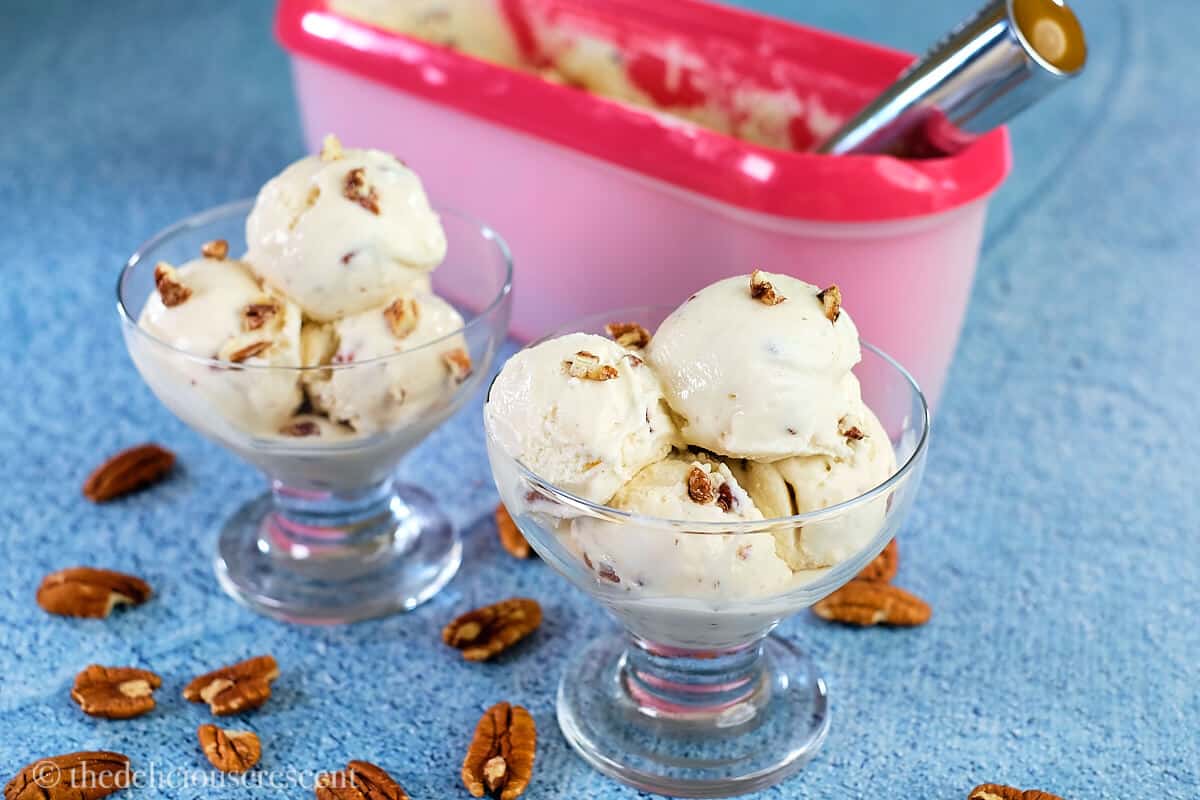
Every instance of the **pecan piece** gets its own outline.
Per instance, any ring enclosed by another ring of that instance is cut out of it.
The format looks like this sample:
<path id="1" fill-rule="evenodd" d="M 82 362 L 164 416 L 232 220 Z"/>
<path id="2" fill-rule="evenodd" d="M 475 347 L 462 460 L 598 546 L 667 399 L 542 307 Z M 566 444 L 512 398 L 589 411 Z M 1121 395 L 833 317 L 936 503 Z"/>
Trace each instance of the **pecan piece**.
<path id="1" fill-rule="evenodd" d="M 572 359 L 564 360 L 563 369 L 571 377 L 585 380 L 604 381 L 618 377 L 618 372 L 616 368 L 610 365 L 602 365 L 596 355 L 587 351 L 578 351 Z"/>
<path id="2" fill-rule="evenodd" d="M 284 436 L 299 437 L 320 436 L 320 428 L 317 422 L 312 420 L 299 420 L 290 423 L 280 428 L 279 433 Z"/>
<path id="3" fill-rule="evenodd" d="M 504 504 L 500 503 L 496 508 L 495 515 L 498 537 L 504 549 L 515 558 L 528 559 L 532 553 L 532 549 L 515 523 Z"/>
<path id="4" fill-rule="evenodd" d="M 224 260 L 228 257 L 229 246 L 227 240 L 221 239 L 216 239 L 204 243 L 201 247 L 201 254 L 203 257 L 217 260 Z"/>
<path id="5" fill-rule="evenodd" d="M 109 458 L 94 470 L 83 483 L 82 490 L 85 497 L 96 503 L 107 502 L 159 482 L 165 478 L 175 464 L 175 455 L 157 444 L 147 443 L 124 450 Z"/>
<path id="6" fill-rule="evenodd" d="M 456 348 L 443 354 L 442 359 L 455 383 L 461 384 L 472 374 L 473 368 L 471 357 L 464 348 Z"/>
<path id="7" fill-rule="evenodd" d="M 247 332 L 260 329 L 277 315 L 280 309 L 279 305 L 274 302 L 257 302 L 246 305 L 242 313 L 242 329 Z"/>
<path id="8" fill-rule="evenodd" d="M 967 800 L 1063 800 L 1060 796 L 1038 790 L 1021 790 L 1010 786 L 997 784 L 983 784 L 974 788 L 969 795 Z"/>
<path id="9" fill-rule="evenodd" d="M 818 300 L 822 303 L 825 317 L 834 323 L 839 319 L 842 300 L 841 293 L 838 285 L 832 285 L 817 294 Z"/>
<path id="10" fill-rule="evenodd" d="M 526 598 L 511 598 L 506 600 L 465 613 L 451 622 L 443 629 L 442 638 L 445 643 L 462 651 L 463 658 L 471 662 L 488 660 L 514 645 L 536 630 L 542 620 L 542 611 L 537 601 Z"/>
<path id="11" fill-rule="evenodd" d="M 482 797 L 486 794 L 499 800 L 514 800 L 524 792 L 531 778 L 536 748 L 536 725 L 526 709 L 502 701 L 489 709 L 479 721 L 462 766 L 461 777 L 470 794 L 475 797 Z"/>
<path id="12" fill-rule="evenodd" d="M 750 277 L 750 293 L 752 298 L 758 300 L 765 305 L 773 306 L 784 302 L 787 298 L 776 291 L 772 284 L 764 279 L 762 270 L 754 270 Z"/>
<path id="13" fill-rule="evenodd" d="M 880 582 L 855 579 L 811 607 L 813 612 L 823 619 L 861 627 L 882 624 L 892 626 L 917 626 L 928 622 L 932 614 L 930 606 L 918 597 L 900 588 Z"/>
<path id="14" fill-rule="evenodd" d="M 133 777 L 128 756 L 110 751 L 84 751 L 43 758 L 24 766 L 4 787 L 4 800 L 98 800 L 131 785 Z"/>
<path id="15" fill-rule="evenodd" d="M 418 325 L 420 314 L 420 307 L 415 299 L 403 297 L 396 300 L 383 311 L 383 315 L 393 336 L 398 339 L 403 339 L 412 333 Z"/>
<path id="16" fill-rule="evenodd" d="M 161 678 L 151 671 L 127 667 L 107 667 L 91 664 L 76 676 L 71 693 L 72 699 L 79 704 L 83 712 L 91 716 L 113 719 L 124 719 L 136 717 L 151 711 L 156 705 L 152 692 L 161 686 Z"/>
<path id="17" fill-rule="evenodd" d="M 242 363 L 249 359 L 260 355 L 272 346 L 270 341 L 258 341 L 245 346 L 233 352 L 227 356 L 227 360 L 233 363 Z"/>
<path id="18" fill-rule="evenodd" d="M 49 574 L 42 581 L 36 593 L 37 603 L 47 612 L 63 616 L 94 618 L 106 618 L 117 604 L 139 605 L 145 602 L 152 593 L 150 586 L 137 577 L 113 571 L 88 567 L 72 567 Z"/>
<path id="19" fill-rule="evenodd" d="M 364 168 L 359 167 L 350 170 L 346 176 L 343 187 L 343 196 L 350 201 L 355 202 L 374 215 L 379 215 L 380 211 L 378 194 L 373 186 L 369 186 L 366 182 L 365 172 Z"/>
<path id="20" fill-rule="evenodd" d="M 334 773 L 324 773 L 318 776 L 315 783 L 315 793 L 318 800 L 409 800 L 409 795 L 385 770 L 369 762 L 357 760 L 348 762 L 346 770 Z"/>
<path id="21" fill-rule="evenodd" d="M 721 485 L 717 491 L 716 502 L 717 506 L 723 511 L 727 513 L 731 512 L 737 506 L 737 501 L 732 491 L 731 485 L 727 482 Z"/>
<path id="22" fill-rule="evenodd" d="M 255 733 L 248 731 L 223 729 L 213 724 L 203 724 L 197 730 L 199 742 L 206 759 L 221 772 L 236 774 L 246 772 L 257 764 L 261 756 L 261 742 Z"/>
<path id="23" fill-rule="evenodd" d="M 895 576 L 898 570 L 898 547 L 897 540 L 893 538 L 879 555 L 858 573 L 856 579 L 869 581 L 890 582 Z"/>
<path id="24" fill-rule="evenodd" d="M 343 149 L 340 140 L 333 134 L 327 134 L 323 140 L 320 155 L 320 160 L 328 162 L 337 160 L 343 158 Z"/>
<path id="25" fill-rule="evenodd" d="M 687 492 L 690 499 L 701 505 L 713 502 L 716 495 L 708 473 L 698 467 L 692 467 L 687 476 Z"/>
<path id="26" fill-rule="evenodd" d="M 646 347 L 650 343 L 651 335 L 647 329 L 635 322 L 613 322 L 607 324 L 605 328 L 607 335 L 620 345 L 627 348 L 638 349 Z"/>
<path id="27" fill-rule="evenodd" d="M 166 262 L 158 262 L 155 267 L 154 274 L 156 288 L 159 293 L 164 306 L 169 307 L 177 306 L 189 299 L 192 294 L 192 290 L 180 281 L 177 270 Z"/>
<path id="28" fill-rule="evenodd" d="M 257 708 L 263 705 L 271 695 L 270 683 L 279 675 L 277 663 L 271 655 L 263 655 L 212 671 L 194 679 L 183 690 L 183 697 L 192 702 L 207 702 L 213 715 L 223 716 Z"/>

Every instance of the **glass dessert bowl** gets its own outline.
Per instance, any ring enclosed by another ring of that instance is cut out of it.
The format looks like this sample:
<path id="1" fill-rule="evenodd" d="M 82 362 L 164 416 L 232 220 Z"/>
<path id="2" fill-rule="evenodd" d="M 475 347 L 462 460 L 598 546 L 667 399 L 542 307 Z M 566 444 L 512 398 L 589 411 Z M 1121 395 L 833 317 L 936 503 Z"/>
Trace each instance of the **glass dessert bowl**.
<path id="1" fill-rule="evenodd" d="M 427 491 L 395 479 L 398 461 L 474 395 L 506 333 L 510 311 L 511 259 L 506 244 L 493 230 L 455 212 L 439 211 L 448 246 L 446 259 L 414 290 L 431 299 L 407 350 L 359 360 L 340 351 L 317 366 L 282 366 L 255 359 L 253 334 L 276 327 L 296 349 L 326 346 L 310 343 L 307 318 L 303 329 L 294 307 L 277 297 L 265 323 L 254 317 L 246 327 L 251 340 L 237 351 L 206 359 L 139 326 L 139 315 L 157 290 L 162 295 L 160 262 L 182 263 L 219 241 L 222 247 L 245 241 L 246 222 L 254 201 L 245 199 L 189 217 L 154 236 L 131 256 L 118 279 L 118 308 L 127 349 L 141 375 L 159 399 L 186 424 L 263 471 L 271 491 L 245 504 L 227 521 L 219 536 L 215 568 L 222 587 L 235 599 L 263 613 L 290 621 L 313 623 L 345 622 L 411 609 L 433 596 L 455 574 L 462 557 L 458 534 Z M 383 324 L 404 325 L 399 306 Z M 342 328 L 338 347 L 352 341 L 353 329 Z"/>
<path id="2" fill-rule="evenodd" d="M 625 632 L 590 643 L 572 658 L 561 681 L 557 701 L 558 722 L 568 741 L 593 767 L 641 790 L 674 796 L 717 797 L 751 792 L 774 784 L 801 768 L 823 744 L 830 721 L 825 679 L 810 659 L 791 642 L 769 634 L 783 619 L 819 601 L 852 579 L 889 543 L 909 513 L 924 470 L 929 426 L 925 399 L 910 375 L 885 353 L 862 342 L 862 359 L 855 369 L 867 405 L 894 450 L 896 467 L 880 482 L 853 498 L 813 511 L 781 517 L 704 521 L 651 517 L 614 507 L 635 482 L 618 492 L 611 506 L 591 501 L 540 476 L 510 454 L 508 434 L 485 413 L 488 454 L 501 498 L 530 544 L 548 564 L 608 610 Z M 637 480 L 651 493 L 678 477 L 691 499 L 724 510 L 752 504 L 739 484 L 751 480 L 742 466 L 696 449 L 681 455 L 677 451 L 651 467 L 659 476 Z M 789 569 L 776 555 L 776 542 L 799 537 L 801 530 L 812 541 L 842 545 L 834 565 L 812 569 Z M 629 320 L 652 331 L 673 309 L 644 306 L 584 319 L 569 330 L 602 335 L 611 319 Z"/>

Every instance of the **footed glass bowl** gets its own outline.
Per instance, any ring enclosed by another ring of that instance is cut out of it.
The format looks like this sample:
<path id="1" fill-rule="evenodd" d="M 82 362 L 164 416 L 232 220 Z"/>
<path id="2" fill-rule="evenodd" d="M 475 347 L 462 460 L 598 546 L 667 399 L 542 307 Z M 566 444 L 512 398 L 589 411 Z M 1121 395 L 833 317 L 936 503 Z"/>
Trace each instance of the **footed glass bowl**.
<path id="1" fill-rule="evenodd" d="M 609 611 L 625 632 L 587 644 L 572 659 L 560 683 L 556 708 L 562 733 L 581 756 L 597 769 L 641 790 L 674 796 L 719 797 L 755 791 L 778 782 L 802 767 L 823 744 L 830 721 L 826 684 L 815 664 L 792 643 L 768 634 L 785 618 L 812 605 L 850 580 L 892 540 L 912 506 L 924 470 L 929 424 L 926 402 L 911 376 L 886 354 L 863 342 L 863 359 L 856 369 L 866 402 L 876 413 L 895 448 L 898 468 L 885 482 L 848 501 L 815 512 L 753 522 L 699 523 L 646 517 L 592 503 L 552 485 L 507 454 L 490 428 L 486 431 L 489 456 L 500 495 L 525 537 L 547 563 Z M 862 548 L 833 567 L 797 572 L 776 582 L 764 582 L 753 574 L 757 558 L 774 555 L 774 534 L 790 535 L 800 527 L 826 538 L 853 531 Z M 637 321 L 652 331 L 672 309 L 652 307 L 620 310 L 585 319 L 566 330 L 603 334 L 607 321 Z"/>
<path id="2" fill-rule="evenodd" d="M 146 383 L 168 408 L 193 429 L 230 450 L 265 473 L 271 491 L 247 503 L 226 522 L 218 538 L 215 571 L 224 590 L 249 607 L 284 620 L 308 623 L 346 622 L 411 609 L 433 596 L 454 575 L 461 561 L 461 544 L 456 531 L 428 491 L 396 481 L 395 470 L 402 457 L 460 408 L 477 391 L 506 332 L 509 320 L 512 265 L 507 246 L 493 230 L 455 212 L 440 210 L 449 245 L 447 259 L 433 274 L 433 289 L 456 308 L 465 321 L 461 329 L 409 350 L 375 359 L 307 368 L 234 363 L 183 352 L 138 326 L 137 318 L 155 287 L 155 264 L 162 260 L 178 266 L 199 257 L 203 242 L 226 239 L 231 259 L 244 253 L 245 221 L 254 201 L 245 200 L 194 215 L 157 234 L 131 255 L 118 280 L 118 308 L 127 349 Z M 315 386 L 372 410 L 372 424 L 356 430 L 296 404 L 304 397 L 302 388 Z"/>

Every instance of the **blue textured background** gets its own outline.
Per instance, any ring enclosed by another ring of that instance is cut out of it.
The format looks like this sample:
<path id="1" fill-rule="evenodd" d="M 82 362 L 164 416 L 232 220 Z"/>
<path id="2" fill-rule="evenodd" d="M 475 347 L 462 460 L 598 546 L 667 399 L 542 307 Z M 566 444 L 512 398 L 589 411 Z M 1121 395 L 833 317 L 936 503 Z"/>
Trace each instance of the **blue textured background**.
<path id="1" fill-rule="evenodd" d="M 0 625 L 0 781 L 37 756 L 102 746 L 125 751 L 140 768 L 206 770 L 193 733 L 208 711 L 181 701 L 178 688 L 199 669 L 269 650 L 283 665 L 272 703 L 243 722 L 264 737 L 263 770 L 326 770 L 359 756 L 390 768 L 415 798 L 465 797 L 456 776 L 466 738 L 483 707 L 504 697 L 530 706 L 543 733 L 529 799 L 636 796 L 586 768 L 565 746 L 553 719 L 553 691 L 566 653 L 610 624 L 539 562 L 515 565 L 498 550 L 489 516 L 495 500 L 484 458 L 477 407 L 463 413 L 412 456 L 403 469 L 435 490 L 467 533 L 467 564 L 445 592 L 413 614 L 349 627 L 306 630 L 261 619 L 221 595 L 208 566 L 218 522 L 262 488 L 258 475 L 184 428 L 152 398 L 125 356 L 113 311 L 112 282 L 130 248 L 154 231 L 192 211 L 247 194 L 302 151 L 285 59 L 269 37 L 270 5 L 246 0 L 86 2 L 7 0 L 0 15 L 0 368 L 7 387 L 0 416 Z M 939 419 L 923 495 L 904 541 L 900 582 L 932 600 L 934 622 L 914 631 L 845 631 L 799 616 L 780 631 L 811 649 L 830 674 L 834 723 L 826 748 L 801 775 L 759 797 L 959 798 L 984 779 L 1048 789 L 1073 799 L 1200 797 L 1200 591 L 1197 434 L 1200 158 L 1194 135 L 1200 116 L 1200 10 L 1194 0 L 1077 0 L 1095 51 L 1089 74 L 1014 126 L 1017 170 L 996 201 L 973 305 Z M 746 0 L 746 4 L 914 51 L 975 6 L 974 0 L 813 3 Z M 34 606 L 33 591 L 45 571 L 89 561 L 143 574 L 159 592 L 151 604 L 100 623 L 51 618 Z M 443 622 L 467 606 L 521 591 L 544 601 L 548 623 L 520 652 L 493 665 L 468 665 L 436 642 Z M 89 661 L 150 666 L 166 678 L 158 711 L 135 721 L 113 723 L 84 717 L 67 697 L 72 676 Z M 183 474 L 155 491 L 100 509 L 83 501 L 77 487 L 100 455 L 151 438 L 179 452 Z M 255 797 L 267 790 L 179 788 L 130 792 L 130 797 Z M 306 796 L 292 785 L 273 794 Z"/>

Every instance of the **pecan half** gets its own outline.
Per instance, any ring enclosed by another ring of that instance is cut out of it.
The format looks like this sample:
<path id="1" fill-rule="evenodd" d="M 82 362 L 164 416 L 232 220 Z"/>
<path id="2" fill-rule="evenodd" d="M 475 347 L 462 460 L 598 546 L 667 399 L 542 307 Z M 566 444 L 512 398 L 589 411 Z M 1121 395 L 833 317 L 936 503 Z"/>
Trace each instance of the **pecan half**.
<path id="1" fill-rule="evenodd" d="M 108 502 L 159 482 L 165 478 L 174 466 L 176 458 L 172 452 L 156 444 L 147 443 L 124 450 L 109 458 L 94 470 L 83 483 L 82 490 L 85 497 L 96 503 Z"/>
<path id="2" fill-rule="evenodd" d="M 255 733 L 248 731 L 223 729 L 213 724 L 203 724 L 197 730 L 199 742 L 206 759 L 221 772 L 236 774 L 246 772 L 257 764 L 261 756 L 261 742 Z"/>
<path id="3" fill-rule="evenodd" d="M 542 620 L 542 611 L 537 601 L 527 598 L 511 598 L 506 600 L 465 613 L 451 622 L 443 629 L 442 638 L 447 645 L 461 650 L 464 658 L 469 661 L 482 661 L 490 659 L 514 645 L 536 630 Z"/>
<path id="4" fill-rule="evenodd" d="M 443 354 L 442 359 L 455 383 L 462 384 L 472 373 L 473 369 L 472 360 L 466 350 L 462 348 L 457 348 Z"/>
<path id="5" fill-rule="evenodd" d="M 271 655 L 262 655 L 201 675 L 190 682 L 183 690 L 183 697 L 192 702 L 207 702 L 213 715 L 223 716 L 257 708 L 263 705 L 271 695 L 270 683 L 279 675 L 277 663 Z"/>
<path id="6" fill-rule="evenodd" d="M 320 159 L 327 162 L 337 160 L 343 158 L 343 149 L 340 140 L 333 134 L 327 134 L 323 140 L 320 155 Z"/>
<path id="7" fill-rule="evenodd" d="M 272 346 L 270 341 L 258 341 L 242 347 L 227 355 L 226 360 L 235 363 L 242 363 L 249 359 L 260 355 Z"/>
<path id="8" fill-rule="evenodd" d="M 754 270 L 750 277 L 750 291 L 751 297 L 768 306 L 773 306 L 784 302 L 787 298 L 776 291 L 772 284 L 764 279 L 762 270 Z"/>
<path id="9" fill-rule="evenodd" d="M 247 332 L 260 329 L 280 312 L 280 306 L 274 302 L 257 302 L 246 305 L 242 313 L 242 329 Z"/>
<path id="10" fill-rule="evenodd" d="M 155 267 L 154 274 L 155 284 L 164 306 L 173 307 L 180 305 L 191 297 L 193 291 L 180 281 L 177 270 L 166 262 L 158 262 Z"/>
<path id="11" fill-rule="evenodd" d="M 822 303 L 825 316 L 832 322 L 836 322 L 840 315 L 842 300 L 840 289 L 837 285 L 832 285 L 817 294 L 818 300 Z"/>
<path id="12" fill-rule="evenodd" d="M 605 328 L 607 335 L 623 347 L 638 349 L 646 347 L 650 343 L 651 335 L 647 329 L 635 322 L 614 322 L 606 324 Z"/>
<path id="13" fill-rule="evenodd" d="M 229 246 L 227 240 L 221 239 L 216 239 L 204 243 L 201 247 L 201 254 L 203 257 L 217 260 L 224 260 L 228 257 Z"/>
<path id="14" fill-rule="evenodd" d="M 420 314 L 420 307 L 415 299 L 402 297 L 396 300 L 383 311 L 383 315 L 393 336 L 398 339 L 403 339 L 412 333 L 418 325 Z"/>
<path id="15" fill-rule="evenodd" d="M 151 587 L 139 578 L 118 572 L 88 567 L 72 567 L 46 575 L 37 591 L 36 597 L 38 605 L 49 613 L 71 617 L 106 618 L 118 604 L 139 605 L 145 602 L 152 593 Z"/>
<path id="16" fill-rule="evenodd" d="M 536 750 L 536 725 L 526 709 L 502 701 L 489 709 L 479 721 L 462 766 L 461 777 L 470 794 L 475 797 L 482 797 L 486 794 L 499 800 L 514 800 L 524 792 L 531 778 Z"/>
<path id="17" fill-rule="evenodd" d="M 858 573 L 855 579 L 889 583 L 898 572 L 898 545 L 896 539 L 892 539 L 880 554 Z"/>
<path id="18" fill-rule="evenodd" d="M 109 751 L 84 751 L 43 758 L 24 766 L 4 787 L 4 800 L 98 800 L 131 785 L 133 778 L 129 758 L 122 754 Z"/>
<path id="19" fill-rule="evenodd" d="M 1010 786 L 997 784 L 983 784 L 974 788 L 969 795 L 967 800 L 1063 800 L 1060 796 L 1038 790 L 1021 790 Z"/>
<path id="20" fill-rule="evenodd" d="M 379 199 L 375 188 L 366 184 L 365 169 L 360 167 L 352 169 L 347 173 L 343 187 L 343 196 L 350 201 L 355 202 L 374 215 L 380 215 Z"/>
<path id="21" fill-rule="evenodd" d="M 348 762 L 346 770 L 334 773 L 324 773 L 318 776 L 315 783 L 315 793 L 318 800 L 409 800 L 409 795 L 385 770 L 369 762 L 357 760 Z"/>
<path id="22" fill-rule="evenodd" d="M 687 492 L 690 499 L 699 504 L 707 504 L 714 501 L 716 494 L 709 475 L 703 470 L 698 467 L 692 467 L 687 476 Z"/>
<path id="23" fill-rule="evenodd" d="M 572 359 L 564 360 L 563 369 L 571 377 L 580 379 L 596 381 L 605 381 L 618 377 L 618 372 L 616 368 L 610 365 L 602 365 L 596 355 L 587 351 L 578 351 Z"/>
<path id="24" fill-rule="evenodd" d="M 513 520 L 505 506 L 502 502 L 496 507 L 495 515 L 498 537 L 504 549 L 515 558 L 526 559 L 530 557 L 532 553 L 531 547 Z"/>
<path id="25" fill-rule="evenodd" d="M 821 619 L 862 627 L 880 624 L 891 626 L 919 626 L 929 621 L 932 612 L 930 606 L 918 597 L 904 590 L 886 583 L 855 579 L 817 603 L 811 609 Z"/>
<path id="26" fill-rule="evenodd" d="M 161 686 L 161 678 L 156 674 L 147 670 L 127 667 L 107 667 L 91 664 L 76 676 L 71 693 L 72 699 L 79 704 L 83 712 L 91 716 L 113 719 L 124 719 L 140 716 L 155 708 L 153 691 Z"/>

